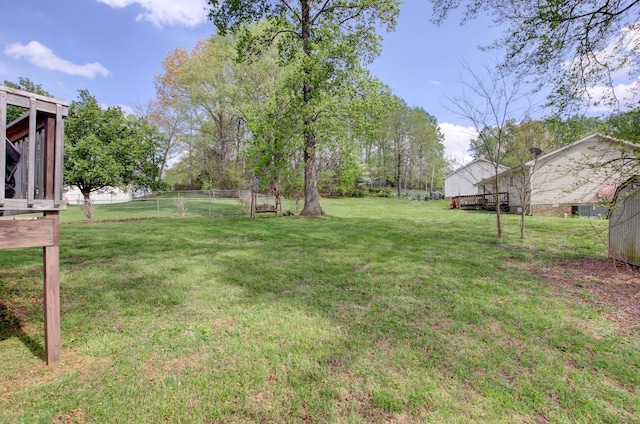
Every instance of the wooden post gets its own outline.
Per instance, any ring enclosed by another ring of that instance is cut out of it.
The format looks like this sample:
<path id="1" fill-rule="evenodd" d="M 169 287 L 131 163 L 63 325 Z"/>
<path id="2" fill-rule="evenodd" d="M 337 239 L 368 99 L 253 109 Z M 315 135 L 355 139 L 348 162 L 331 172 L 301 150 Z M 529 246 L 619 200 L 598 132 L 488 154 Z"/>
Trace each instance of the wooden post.
<path id="1" fill-rule="evenodd" d="M 53 228 L 53 241 L 52 246 L 43 246 L 44 290 L 45 349 L 46 360 L 48 365 L 52 365 L 60 361 L 61 349 L 60 312 L 59 256 L 59 211 L 44 212 L 44 218 L 51 221 Z M 44 138 L 44 161 L 43 165 L 45 178 L 44 189 L 45 199 L 55 199 L 56 169 L 56 145 L 61 142 L 56 139 L 57 131 L 57 121 L 52 115 L 45 119 Z"/>
<path id="2" fill-rule="evenodd" d="M 251 201 L 250 208 L 251 206 L 250 215 L 251 218 L 255 218 L 256 216 L 256 201 L 257 201 L 256 197 L 257 197 L 255 192 L 252 189 L 251 192 Z"/>
<path id="3" fill-rule="evenodd" d="M 0 92 L 0 170 L 2 171 L 0 174 L 0 207 L 4 206 L 5 190 L 5 177 L 6 155 L 6 148 L 5 144 L 6 134 L 6 128 L 5 124 L 7 117 L 6 111 L 7 101 L 6 103 L 7 97 L 5 92 Z"/>
<path id="4" fill-rule="evenodd" d="M 59 272 L 59 212 L 55 211 L 53 212 L 44 212 L 45 219 L 53 221 L 54 231 L 54 245 L 43 247 L 44 271 L 44 310 L 45 332 L 45 352 L 47 364 L 52 365 L 60 361 L 61 345 L 60 314 L 60 295 Z"/>

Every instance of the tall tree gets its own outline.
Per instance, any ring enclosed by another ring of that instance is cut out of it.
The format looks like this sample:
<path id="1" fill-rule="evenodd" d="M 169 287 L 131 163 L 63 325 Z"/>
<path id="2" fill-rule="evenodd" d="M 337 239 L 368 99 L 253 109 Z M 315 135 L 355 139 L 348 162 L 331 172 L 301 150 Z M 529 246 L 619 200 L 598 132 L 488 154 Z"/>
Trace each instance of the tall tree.
<path id="1" fill-rule="evenodd" d="M 600 132 L 604 130 L 604 123 L 599 117 L 589 117 L 582 115 L 575 115 L 565 119 L 558 116 L 548 118 L 544 120 L 545 128 L 550 132 L 553 137 L 555 146 L 560 147 L 574 142 L 586 136 L 595 132 Z"/>
<path id="2" fill-rule="evenodd" d="M 167 178 L 173 186 L 177 185 L 191 189 L 198 185 L 197 181 L 199 172 L 196 163 L 196 127 L 198 119 L 188 93 L 188 85 L 185 81 L 188 67 L 192 57 L 186 49 L 178 47 L 166 55 L 162 62 L 164 73 L 155 75 L 154 82 L 156 93 L 156 100 L 162 115 L 175 117 L 168 121 L 173 121 L 176 127 L 182 129 L 176 135 L 175 143 L 180 147 L 176 156 L 179 161 L 167 175 L 175 178 Z M 162 132 L 164 125 L 158 125 Z M 164 131 L 165 136 L 169 140 L 169 135 Z M 155 123 L 153 117 L 151 123 Z"/>
<path id="3" fill-rule="evenodd" d="M 394 153 L 394 176 L 396 187 L 397 196 L 401 198 L 402 183 L 406 177 L 404 173 L 408 159 L 408 155 L 410 146 L 411 130 L 412 130 L 410 121 L 411 111 L 406 103 L 397 98 L 395 104 L 392 108 L 387 118 L 386 128 L 387 130 L 387 138 L 391 143 L 391 148 Z"/>
<path id="4" fill-rule="evenodd" d="M 358 79 L 353 95 L 348 100 L 348 112 L 347 116 L 340 118 L 338 122 L 349 130 L 348 137 L 359 142 L 357 147 L 360 152 L 359 162 L 362 182 L 374 183 L 374 178 L 377 182 L 386 181 L 388 176 L 393 174 L 392 170 L 387 173 L 386 164 L 386 155 L 388 144 L 386 123 L 388 123 L 387 117 L 391 107 L 398 99 L 392 94 L 392 90 L 378 79 L 368 76 Z M 388 163 L 392 163 L 391 158 Z"/>
<path id="5" fill-rule="evenodd" d="M 430 0 L 433 5 L 435 23 L 442 23 L 455 9 L 464 8 L 462 22 L 486 12 L 496 23 L 506 28 L 502 37 L 495 41 L 494 47 L 507 50 L 503 65 L 522 73 L 537 76 L 541 86 L 550 82 L 555 89 L 551 99 L 562 110 L 577 100 L 589 99 L 593 103 L 604 102 L 617 107 L 621 100 L 616 95 L 614 88 L 616 74 L 625 74 L 632 83 L 640 73 L 640 43 L 638 39 L 640 2 L 636 0 L 578 0 L 570 1 L 548 0 Z M 594 98 L 591 88 L 599 84 L 607 88 L 601 98 Z"/>
<path id="6" fill-rule="evenodd" d="M 619 139 L 629 141 L 640 144 L 640 109 L 635 109 L 630 111 L 611 115 L 606 120 L 604 124 L 604 131 L 609 134 Z"/>
<path id="7" fill-rule="evenodd" d="M 157 98 L 148 101 L 145 107 L 138 111 L 139 115 L 145 117 L 149 123 L 151 127 L 157 129 L 158 133 L 156 134 L 157 142 L 157 154 L 160 161 L 158 175 L 161 179 L 164 175 L 170 160 L 176 157 L 179 152 L 180 146 L 180 138 L 186 133 L 186 121 L 180 105 L 167 102 Z"/>
<path id="8" fill-rule="evenodd" d="M 201 152 L 201 159 L 207 162 L 205 167 L 207 182 L 211 185 L 219 185 L 226 188 L 237 183 L 229 181 L 229 171 L 237 167 L 242 142 L 245 138 L 246 122 L 239 109 L 240 97 L 237 78 L 241 71 L 235 57 L 235 52 L 230 39 L 226 37 L 214 37 L 209 40 L 199 42 L 188 63 L 184 77 L 191 104 L 202 118 L 200 129 L 205 143 Z"/>
<path id="9" fill-rule="evenodd" d="M 273 90 L 267 99 L 249 104 L 245 109 L 249 128 L 252 134 L 252 139 L 247 152 L 248 160 L 252 167 L 259 186 L 254 188 L 270 190 L 276 197 L 284 196 L 294 198 L 297 202 L 302 197 L 300 191 L 302 174 L 298 174 L 299 168 L 299 148 L 301 144 L 301 139 L 295 114 L 292 114 L 289 92 L 285 90 Z"/>
<path id="10" fill-rule="evenodd" d="M 379 50 L 379 37 L 376 32 L 377 24 L 392 29 L 399 10 L 399 0 L 376 1 L 372 0 L 327 0 L 320 2 L 309 0 L 294 1 L 290 0 L 209 0 L 210 10 L 209 17 L 218 29 L 219 33 L 224 34 L 230 29 L 243 36 L 238 44 L 242 57 L 253 52 L 263 50 L 266 44 L 277 43 L 283 62 L 295 66 L 299 71 L 291 86 L 297 96 L 297 103 L 292 105 L 299 113 L 299 120 L 304 140 L 305 186 L 305 203 L 301 215 L 319 216 L 324 214 L 320 204 L 318 187 L 319 167 L 317 151 L 318 145 L 318 130 L 316 126 L 323 102 L 332 86 L 341 84 L 345 75 L 352 69 L 363 62 L 370 61 Z M 246 23 L 264 20 L 268 23 L 258 36 L 242 28 Z"/>
<path id="11" fill-rule="evenodd" d="M 154 189 L 158 182 L 158 169 L 159 161 L 156 148 L 157 134 L 154 128 L 150 127 L 145 119 L 131 115 L 127 118 L 119 107 L 101 108 L 95 98 L 86 90 L 79 90 L 79 100 L 71 103 L 68 116 L 65 122 L 65 184 L 77 186 L 87 201 L 92 193 L 109 186 L 118 187 L 125 189 L 129 187 Z"/>
<path id="12" fill-rule="evenodd" d="M 410 156 L 410 162 L 411 168 L 408 173 L 414 177 L 411 180 L 411 185 L 418 188 L 432 191 L 442 187 L 443 177 L 443 172 L 446 162 L 444 159 L 444 146 L 443 144 L 444 136 L 440 130 L 436 118 L 421 108 L 412 108 L 410 117 L 412 129 L 411 133 Z"/>

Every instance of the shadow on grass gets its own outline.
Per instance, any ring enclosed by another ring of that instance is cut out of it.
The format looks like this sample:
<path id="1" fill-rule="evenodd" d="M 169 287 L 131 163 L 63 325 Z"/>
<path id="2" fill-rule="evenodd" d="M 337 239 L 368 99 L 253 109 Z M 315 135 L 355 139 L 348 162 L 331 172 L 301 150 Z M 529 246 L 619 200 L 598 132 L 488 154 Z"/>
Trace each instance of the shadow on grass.
<path id="1" fill-rule="evenodd" d="M 4 303 L 0 301 L 0 341 L 6 340 L 10 338 L 15 337 L 21 341 L 32 353 L 36 357 L 44 361 L 45 359 L 45 352 L 42 343 L 28 335 L 23 329 L 23 321 Z"/>
<path id="2" fill-rule="evenodd" d="M 589 350 L 600 349 L 602 357 L 609 355 L 610 338 L 599 341 L 581 327 L 562 320 L 584 311 L 577 309 L 567 312 L 562 300 L 547 297 L 545 286 L 531 276 L 524 264 L 533 254 L 525 244 L 500 245 L 496 242 L 491 215 L 457 214 L 457 218 L 434 216 L 419 222 L 408 218 L 246 219 L 187 219 L 110 223 L 88 226 L 63 226 L 61 238 L 61 264 L 65 279 L 61 294 L 67 302 L 67 327 L 78 339 L 96 334 L 117 336 L 127 324 L 132 326 L 121 344 L 114 343 L 113 352 L 125 345 L 146 342 L 147 349 L 176 349 L 174 345 L 220 342 L 220 337 L 248 355 L 244 365 L 260 363 L 272 348 L 273 375 L 283 378 L 278 390 L 293 391 L 292 401 L 318 409 L 310 415 L 322 416 L 329 408 L 314 399 L 323 394 L 332 405 L 339 393 L 322 385 L 323 380 L 333 384 L 356 372 L 343 385 L 353 384 L 363 401 L 362 422 L 380 421 L 381 412 L 404 411 L 417 416 L 427 399 L 422 379 L 412 375 L 434 375 L 434 388 L 440 381 L 453 382 L 459 387 L 471 387 L 498 407 L 503 401 L 490 390 L 500 385 L 518 393 L 534 392 L 538 399 L 532 407 L 522 406 L 525 415 L 552 408 L 545 400 L 564 388 L 547 388 L 556 382 L 554 376 L 537 385 L 538 375 L 557 375 L 556 363 L 575 363 L 587 370 L 580 375 L 591 382 Z M 2 304 L 0 338 L 25 336 L 19 317 Z M 193 328 L 185 324 L 169 337 L 170 328 L 157 330 L 142 326 L 165 314 L 165 322 L 194 320 Z M 566 394 L 574 404 L 591 397 L 586 384 Z M 606 375 L 629 387 L 637 382 L 621 373 Z M 226 355 L 212 348 L 211 357 L 232 360 L 233 348 Z M 575 368 L 561 368 L 559 380 L 567 380 Z M 232 383 L 247 370 L 228 369 Z M 247 392 L 238 387 L 232 396 L 244 396 Z M 360 385 L 357 379 L 365 375 L 370 384 Z M 589 414 L 585 405 L 575 421 Z M 389 383 L 399 376 L 402 387 Z M 325 320 L 329 325 L 317 331 Z M 381 387 L 374 394 L 369 388 Z"/>

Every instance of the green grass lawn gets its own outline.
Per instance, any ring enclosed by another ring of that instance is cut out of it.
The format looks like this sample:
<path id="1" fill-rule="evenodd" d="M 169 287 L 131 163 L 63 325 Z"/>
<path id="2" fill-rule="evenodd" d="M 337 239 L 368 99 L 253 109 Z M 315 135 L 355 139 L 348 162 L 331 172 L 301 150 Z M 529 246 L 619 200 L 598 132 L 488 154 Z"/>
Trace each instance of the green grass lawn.
<path id="1" fill-rule="evenodd" d="M 181 199 L 185 204 L 186 212 L 185 216 L 211 216 L 242 215 L 242 204 L 236 199 L 207 197 L 179 196 L 174 195 L 170 198 L 162 197 L 147 199 L 137 199 L 133 202 L 106 204 L 95 204 L 93 215 L 93 221 L 174 217 L 178 216 L 178 210 L 173 199 Z M 70 204 L 67 209 L 62 215 L 63 222 L 86 222 L 87 219 L 76 205 Z M 249 206 L 245 206 L 245 213 L 250 214 Z"/>
<path id="2" fill-rule="evenodd" d="M 0 251 L 0 422 L 187 423 L 349 423 L 496 422 L 513 423 L 640 422 L 640 348 L 638 327 L 620 328 L 581 288 L 581 280 L 572 285 L 572 291 L 561 291 L 533 268 L 558 266 L 558 259 L 606 258 L 606 220 L 529 218 L 526 240 L 520 241 L 517 216 L 505 216 L 505 241 L 500 245 L 495 239 L 495 216 L 487 212 L 448 211 L 448 202 L 412 202 L 396 199 L 323 199 L 327 218 L 222 216 L 173 218 L 117 222 L 79 223 L 74 208 L 63 213 L 61 231 L 62 363 L 50 369 L 43 361 L 41 249 Z M 99 219 L 123 218 L 126 213 L 114 206 Z"/>

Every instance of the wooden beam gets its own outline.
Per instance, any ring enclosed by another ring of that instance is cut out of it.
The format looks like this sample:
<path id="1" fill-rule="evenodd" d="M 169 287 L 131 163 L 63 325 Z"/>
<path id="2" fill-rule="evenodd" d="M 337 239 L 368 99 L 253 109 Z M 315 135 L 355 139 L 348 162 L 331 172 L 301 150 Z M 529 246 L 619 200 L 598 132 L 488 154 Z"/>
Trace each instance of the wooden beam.
<path id="1" fill-rule="evenodd" d="M 36 148 L 37 126 L 37 101 L 33 97 L 30 101 L 29 124 L 28 146 L 27 171 L 27 203 L 29 207 L 33 206 L 34 201 L 35 189 Z"/>
<path id="2" fill-rule="evenodd" d="M 25 213 L 30 213 L 51 210 L 66 210 L 66 202 L 59 203 L 56 207 L 56 200 L 39 199 L 35 199 L 31 205 L 28 204 L 26 199 L 5 199 L 4 204 L 4 209 L 12 211 L 21 211 Z"/>
<path id="3" fill-rule="evenodd" d="M 39 101 L 39 110 L 40 110 L 50 113 L 56 113 L 56 105 L 58 104 L 62 105 L 65 116 L 68 114 L 68 104 L 64 101 L 20 90 L 14 89 L 4 86 L 0 86 L 0 92 L 6 93 L 7 99 L 7 103 L 13 105 L 25 108 L 30 108 L 30 98 L 35 99 Z"/>
<path id="4" fill-rule="evenodd" d="M 47 246 L 43 248 L 44 276 L 44 309 L 45 331 L 45 350 L 46 360 L 48 365 L 54 365 L 60 361 L 61 347 L 60 312 L 60 293 L 59 270 L 59 247 L 57 243 L 53 246 Z M 45 212 L 45 221 L 53 222 L 55 229 L 55 233 L 58 234 L 59 212 Z"/>
<path id="5" fill-rule="evenodd" d="M 7 116 L 6 105 L 7 107 L 6 98 L 6 92 L 0 92 L 0 171 L 2 171 L 0 177 L 0 207 L 2 207 L 4 203 L 5 193 L 6 151 L 5 138 L 6 140 L 6 125 L 5 125 Z"/>
<path id="6" fill-rule="evenodd" d="M 56 109 L 55 130 L 55 136 L 54 165 L 54 194 L 53 198 L 55 207 L 58 208 L 62 202 L 63 191 L 63 158 L 64 140 L 63 109 L 62 105 L 58 104 Z"/>
<path id="7" fill-rule="evenodd" d="M 59 243 L 59 219 L 49 218 L 47 213 L 47 217 L 39 219 L 0 219 L 0 249 L 24 248 L 33 247 L 42 247 L 57 246 Z"/>
<path id="8" fill-rule="evenodd" d="M 47 116 L 45 119 L 43 147 L 44 147 L 44 165 L 43 169 L 44 179 L 44 194 L 43 198 L 49 200 L 55 200 L 54 196 L 55 176 L 55 145 L 56 127 L 55 129 L 56 120 L 54 116 Z"/>

